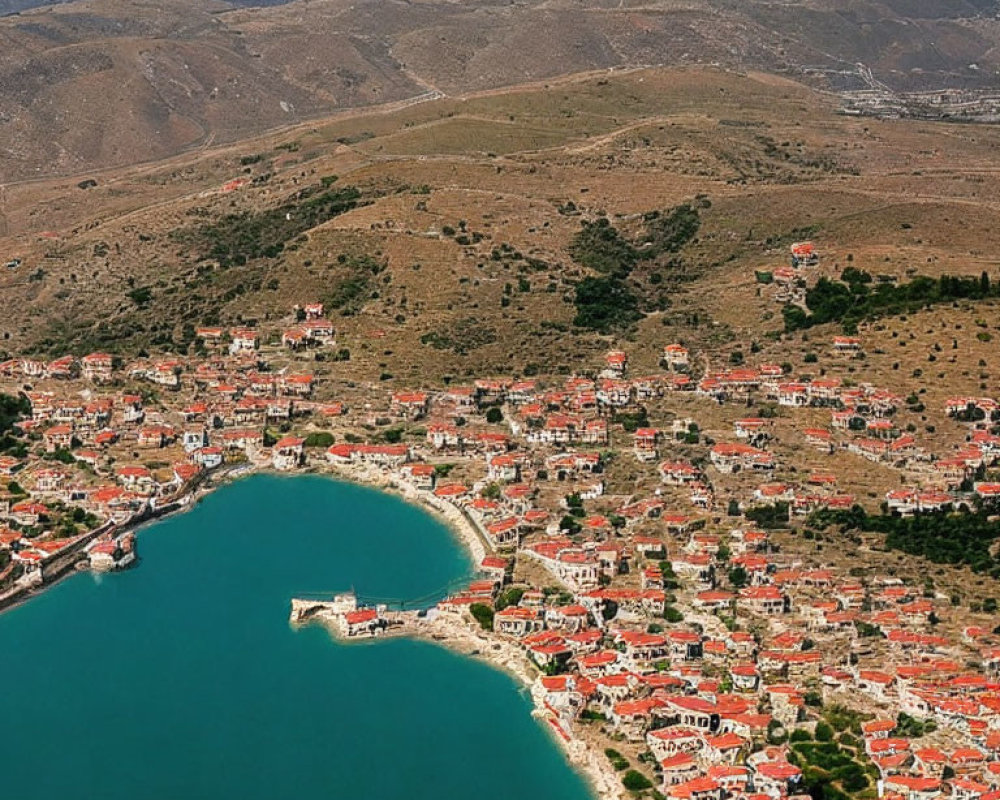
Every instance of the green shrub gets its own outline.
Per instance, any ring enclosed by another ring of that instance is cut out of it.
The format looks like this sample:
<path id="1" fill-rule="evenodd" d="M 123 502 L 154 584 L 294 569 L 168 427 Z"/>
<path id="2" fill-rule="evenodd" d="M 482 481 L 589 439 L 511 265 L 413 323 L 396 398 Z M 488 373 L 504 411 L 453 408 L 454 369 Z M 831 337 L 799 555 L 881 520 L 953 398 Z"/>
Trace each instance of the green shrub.
<path id="1" fill-rule="evenodd" d="M 638 428 L 649 426 L 649 421 L 646 408 L 641 408 L 634 412 L 623 412 L 615 413 L 612 417 L 612 423 L 617 424 L 621 424 L 625 432 L 634 433 Z"/>
<path id="2" fill-rule="evenodd" d="M 355 314 L 372 295 L 374 278 L 384 270 L 385 264 L 367 255 L 354 255 L 342 254 L 338 259 L 339 268 L 347 270 L 347 275 L 335 283 L 331 291 L 320 298 L 327 308 L 339 310 L 341 314 L 347 316 Z M 345 352 L 341 350 L 338 357 Z M 345 360 L 349 359 L 349 350 L 347 356 Z"/>
<path id="3" fill-rule="evenodd" d="M 334 442 L 334 435 L 328 432 L 312 432 L 305 437 L 304 445 L 307 447 L 321 447 L 326 448 L 331 446 Z"/>
<path id="4" fill-rule="evenodd" d="M 644 258 L 654 258 L 664 253 L 677 253 L 695 238 L 700 228 L 700 218 L 697 209 L 689 204 L 682 204 L 672 209 L 669 213 L 663 214 L 656 212 L 646 215 L 647 223 L 642 245 L 641 253 Z"/>
<path id="5" fill-rule="evenodd" d="M 152 291 L 150 287 L 139 287 L 128 292 L 128 296 L 137 306 L 144 306 L 152 300 Z"/>
<path id="6" fill-rule="evenodd" d="M 490 606 L 483 603 L 472 603 L 469 608 L 471 614 L 479 623 L 484 630 L 493 630 L 494 611 Z"/>
<path id="7" fill-rule="evenodd" d="M 730 584 L 735 588 L 739 589 L 745 587 L 749 580 L 748 575 L 744 567 L 740 566 L 736 566 L 729 572 L 728 577 Z"/>
<path id="8" fill-rule="evenodd" d="M 203 225 L 194 230 L 178 231 L 174 237 L 195 248 L 197 259 L 216 259 L 222 267 L 238 266 L 258 258 L 275 258 L 283 252 L 287 244 L 304 232 L 360 205 L 361 194 L 357 188 L 323 189 L 320 185 L 301 190 L 276 208 L 260 211 L 246 211 L 224 216 L 215 222 Z"/>
<path id="9" fill-rule="evenodd" d="M 860 765 L 853 761 L 850 763 L 832 770 L 831 778 L 839 783 L 845 791 L 853 793 L 860 791 L 868 787 L 869 783 L 864 771 Z"/>
<path id="10" fill-rule="evenodd" d="M 582 228 L 572 239 L 569 250 L 571 257 L 580 264 L 597 272 L 620 277 L 625 277 L 630 273 L 638 259 L 637 251 L 606 218 L 603 217 L 592 223 L 584 222 Z"/>
<path id="11" fill-rule="evenodd" d="M 616 277 L 605 277 L 599 278 L 587 277 L 578 283 L 575 292 L 576 315 L 574 319 L 574 325 L 597 331 L 605 334 L 630 327 L 642 317 L 637 299 L 623 281 Z"/>
<path id="12" fill-rule="evenodd" d="M 974 571 L 1000 574 L 1000 562 L 993 554 L 993 544 L 1000 535 L 1000 524 L 984 511 L 973 513 L 926 513 L 905 517 L 886 515 L 869 515 L 859 505 L 849 511 L 819 512 L 811 518 L 817 526 L 838 525 L 844 530 L 859 530 L 885 534 L 885 546 L 913 555 L 922 556 L 935 563 L 969 566 Z"/>
<path id="13" fill-rule="evenodd" d="M 646 776 L 636 770 L 630 769 L 625 774 L 622 779 L 622 783 L 627 790 L 637 792 L 651 788 L 652 784 Z"/>
<path id="14" fill-rule="evenodd" d="M 519 587 L 511 587 L 499 595 L 495 604 L 495 609 L 499 611 L 510 606 L 516 606 L 520 601 L 524 593 L 524 589 Z"/>
<path id="15" fill-rule="evenodd" d="M 621 771 L 629 766 L 629 762 L 616 750 L 612 748 L 606 748 L 604 752 L 607 757 L 616 771 Z"/>
<path id="16" fill-rule="evenodd" d="M 838 743 L 847 748 L 856 749 L 859 745 L 859 741 L 848 732 L 845 732 L 840 734 L 837 738 Z"/>
<path id="17" fill-rule="evenodd" d="M 757 506 L 745 512 L 746 518 L 755 523 L 759 528 L 771 529 L 788 527 L 789 513 L 789 504 L 785 502 L 778 502 L 772 505 Z"/>

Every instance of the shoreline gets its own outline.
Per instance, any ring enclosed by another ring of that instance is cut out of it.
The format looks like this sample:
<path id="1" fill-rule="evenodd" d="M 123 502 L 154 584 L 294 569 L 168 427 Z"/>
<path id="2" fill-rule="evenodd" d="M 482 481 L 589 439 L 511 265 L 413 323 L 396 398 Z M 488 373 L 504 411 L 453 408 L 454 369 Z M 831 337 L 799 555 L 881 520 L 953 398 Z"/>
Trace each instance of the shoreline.
<path id="1" fill-rule="evenodd" d="M 479 532 L 473 528 L 471 521 L 453 504 L 437 499 L 433 494 L 424 493 L 405 482 L 401 482 L 376 469 L 362 465 L 357 467 L 328 466 L 327 470 L 301 473 L 324 475 L 397 496 L 405 502 L 429 511 L 432 516 L 442 518 L 444 524 L 472 558 L 476 570 L 489 552 Z"/>
<path id="2" fill-rule="evenodd" d="M 623 800 L 626 796 L 617 775 L 584 740 L 576 736 L 564 739 L 548 722 L 534 691 L 536 678 L 541 674 L 520 648 L 511 641 L 473 629 L 470 624 L 439 611 L 432 619 L 423 619 L 418 628 L 394 635 L 440 646 L 461 657 L 472 658 L 506 674 L 527 694 L 533 707 L 531 714 L 563 753 L 568 763 L 587 783 L 595 800 Z M 175 515 L 190 511 L 204 498 L 226 485 L 257 475 L 294 478 L 309 475 L 337 480 L 390 494 L 440 519 L 453 538 L 469 554 L 474 571 L 490 551 L 472 520 L 453 504 L 435 497 L 370 466 L 342 466 L 325 464 L 320 468 L 279 471 L 262 464 L 244 463 L 208 476 L 189 491 L 170 502 L 174 507 L 157 517 L 127 522 L 116 529 L 116 534 L 135 530 L 137 534 Z M 51 581 L 28 591 L 0 612 L 13 610 L 70 577 L 88 570 L 67 569 Z M 320 619 L 316 619 L 335 641 L 342 641 L 333 626 Z"/>
<path id="3" fill-rule="evenodd" d="M 444 619 L 440 613 L 437 620 L 428 624 L 444 628 L 439 639 L 432 630 L 405 632 L 405 637 L 442 646 L 460 656 L 474 659 L 511 676 L 527 695 L 533 707 L 531 714 L 564 755 L 569 765 L 584 778 L 595 800 L 624 800 L 625 794 L 617 774 L 610 765 L 601 763 L 600 756 L 585 740 L 575 736 L 567 739 L 557 733 L 549 722 L 535 694 L 536 679 L 541 674 L 519 647 L 510 641 L 499 637 L 481 636 L 468 624 L 458 619 Z"/>
<path id="4" fill-rule="evenodd" d="M 431 620 L 423 619 L 417 628 L 404 631 L 392 636 L 430 643 L 445 648 L 462 657 L 472 658 L 510 676 L 529 697 L 533 707 L 532 715 L 562 752 L 571 766 L 584 778 L 596 800 L 625 800 L 626 795 L 617 772 L 583 739 L 577 736 L 567 739 L 557 733 L 545 718 L 544 710 L 535 697 L 535 681 L 541 673 L 518 646 L 509 640 L 473 628 L 471 624 L 441 612 Z M 446 501 L 435 502 L 435 495 L 422 492 L 403 482 L 398 482 L 378 469 L 363 466 L 359 468 L 334 467 L 327 471 L 306 474 L 325 475 L 396 495 L 406 502 L 434 512 L 443 519 L 455 538 L 463 545 L 478 565 L 488 552 L 481 536 L 472 523 L 457 507 Z M 344 642 L 333 625 L 317 619 L 335 641 Z"/>
<path id="5" fill-rule="evenodd" d="M 114 527 L 115 534 L 119 535 L 132 531 L 136 533 L 174 516 L 190 511 L 204 498 L 231 483 L 258 475 L 292 478 L 311 475 L 341 481 L 394 495 L 410 505 L 415 505 L 437 517 L 474 561 L 473 570 L 477 569 L 487 551 L 482 539 L 462 513 L 451 504 L 444 501 L 434 502 L 434 495 L 424 496 L 417 489 L 404 483 L 399 483 L 377 470 L 368 467 L 352 468 L 323 464 L 324 469 L 312 468 L 285 471 L 275 470 L 267 465 L 244 462 L 208 474 L 186 494 L 180 495 L 168 505 L 176 506 L 160 514 L 126 522 Z M 0 608 L 0 614 L 7 612 L 40 595 L 67 578 L 88 570 L 66 569 L 54 578 L 37 586 L 26 588 L 20 596 L 9 604 Z"/>
<path id="6" fill-rule="evenodd" d="M 242 478 L 255 474 L 259 471 L 254 465 L 238 464 L 230 468 L 206 475 L 204 479 L 195 484 L 188 493 L 179 496 L 170 502 L 160 514 L 154 513 L 141 519 L 133 519 L 114 527 L 115 536 L 134 531 L 138 535 L 144 528 L 151 527 L 176 515 L 184 513 L 195 507 L 199 501 L 219 488 Z M 40 596 L 69 577 L 91 571 L 87 569 L 79 569 L 77 565 L 83 561 L 82 554 L 72 568 L 63 570 L 53 578 L 36 586 L 28 587 L 10 603 L 0 607 L 0 615 L 13 610 L 34 598 Z M 141 557 L 134 564 L 141 563 Z"/>
<path id="7" fill-rule="evenodd" d="M 340 634 L 337 625 L 330 617 L 316 616 L 300 624 L 317 624 L 326 630 L 331 639 L 341 646 L 362 645 L 378 645 L 383 639 L 408 639 L 441 647 L 462 658 L 470 658 L 507 675 L 528 698 L 532 706 L 531 715 L 565 757 L 568 765 L 584 779 L 594 800 L 626 800 L 627 796 L 617 773 L 586 740 L 576 736 L 564 738 L 553 728 L 536 696 L 536 679 L 542 674 L 516 644 L 508 639 L 494 637 L 456 616 L 439 611 L 435 616 L 415 619 L 414 623 L 380 636 L 345 640 Z"/>

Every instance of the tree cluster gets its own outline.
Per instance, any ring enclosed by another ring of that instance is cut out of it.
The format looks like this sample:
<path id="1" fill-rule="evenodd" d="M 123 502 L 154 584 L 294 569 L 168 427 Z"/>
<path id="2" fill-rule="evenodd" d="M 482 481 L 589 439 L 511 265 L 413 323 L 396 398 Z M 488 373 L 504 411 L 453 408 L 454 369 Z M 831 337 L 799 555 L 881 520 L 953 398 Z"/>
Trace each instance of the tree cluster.
<path id="1" fill-rule="evenodd" d="M 289 242 L 306 231 L 358 206 L 362 194 L 356 187 L 348 186 L 344 188 L 323 190 L 319 187 L 304 189 L 292 199 L 274 208 L 261 211 L 247 211 L 226 215 L 215 222 L 201 226 L 187 236 L 197 246 L 199 259 L 216 259 L 221 267 L 240 266 L 256 258 L 275 258 L 283 252 Z"/>
<path id="2" fill-rule="evenodd" d="M 575 303 L 577 313 L 573 323 L 578 326 L 605 333 L 628 328 L 643 317 L 641 293 L 644 287 L 632 274 L 640 263 L 655 261 L 665 254 L 676 254 L 696 236 L 700 226 L 699 210 L 688 204 L 683 204 L 665 212 L 654 211 L 644 215 L 646 227 L 634 241 L 628 239 L 604 216 L 593 222 L 585 222 L 571 242 L 570 255 L 577 263 L 600 274 L 582 279 L 576 286 Z M 658 271 L 649 276 L 649 283 L 659 283 L 663 279 Z"/>
<path id="3" fill-rule="evenodd" d="M 935 304 L 960 300 L 979 300 L 1000 296 L 1000 289 L 992 285 L 988 274 L 984 271 L 979 278 L 943 275 L 936 279 L 926 276 L 918 276 L 903 284 L 882 283 L 872 288 L 870 274 L 854 268 L 846 268 L 841 275 L 841 280 L 833 280 L 823 277 L 805 294 L 808 312 L 801 307 L 789 304 L 782 309 L 785 327 L 789 332 L 831 322 L 839 322 L 847 333 L 854 333 L 859 322 L 897 314 L 910 313 Z"/>
<path id="4" fill-rule="evenodd" d="M 846 530 L 857 530 L 885 534 L 885 546 L 910 554 L 924 557 L 935 563 L 969 566 L 973 571 L 989 573 L 995 577 L 1000 577 L 1000 564 L 991 552 L 993 543 L 1000 537 L 1000 522 L 993 520 L 983 511 L 975 513 L 919 513 L 906 517 L 885 514 L 871 515 L 859 506 L 854 506 L 850 511 L 820 512 L 813 517 L 813 523 L 821 525 L 835 524 Z"/>

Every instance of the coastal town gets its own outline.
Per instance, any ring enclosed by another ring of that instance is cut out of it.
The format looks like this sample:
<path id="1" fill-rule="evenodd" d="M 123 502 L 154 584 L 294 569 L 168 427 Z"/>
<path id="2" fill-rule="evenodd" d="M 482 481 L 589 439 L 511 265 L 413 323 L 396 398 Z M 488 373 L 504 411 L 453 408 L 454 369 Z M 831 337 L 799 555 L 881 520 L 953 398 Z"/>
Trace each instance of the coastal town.
<path id="1" fill-rule="evenodd" d="M 687 800 L 875 797 L 895 800 L 1000 799 L 1000 629 L 993 626 L 996 599 L 964 594 L 899 552 L 897 526 L 935 518 L 955 526 L 989 518 L 1000 491 L 990 472 L 1000 458 L 997 398 L 957 396 L 926 412 L 950 433 L 925 443 L 913 420 L 920 401 L 850 377 L 850 367 L 876 340 L 872 331 L 830 336 L 811 371 L 741 354 L 719 367 L 719 355 L 663 340 L 655 364 L 632 364 L 627 342 L 612 342 L 603 358 L 564 376 L 471 376 L 466 383 L 395 388 L 319 378 L 314 366 L 330 357 L 349 367 L 349 354 L 322 304 L 304 299 L 278 327 L 200 327 L 194 355 L 129 358 L 98 352 L 46 361 L 17 356 L 0 364 L 0 608 L 16 604 L 79 569 L 110 571 L 138 563 L 136 528 L 157 517 L 184 509 L 228 479 L 255 471 L 323 473 L 393 490 L 441 515 L 471 551 L 478 569 L 464 586 L 427 609 L 368 604 L 351 595 L 292 604 L 293 621 L 322 620 L 343 640 L 405 634 L 439 641 L 508 669 L 529 688 L 538 715 L 603 797 L 648 796 Z M 818 260 L 811 244 L 792 245 L 792 267 L 775 268 L 776 288 Z"/>

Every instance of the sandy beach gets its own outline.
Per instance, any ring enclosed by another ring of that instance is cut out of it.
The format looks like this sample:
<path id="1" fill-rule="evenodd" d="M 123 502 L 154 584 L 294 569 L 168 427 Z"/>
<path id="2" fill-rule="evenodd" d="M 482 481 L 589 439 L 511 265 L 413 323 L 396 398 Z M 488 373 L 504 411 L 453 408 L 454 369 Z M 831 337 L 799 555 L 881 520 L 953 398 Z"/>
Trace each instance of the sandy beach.
<path id="1" fill-rule="evenodd" d="M 443 519 L 448 527 L 463 544 L 470 553 L 477 566 L 488 553 L 483 538 L 463 512 L 454 505 L 427 492 L 421 492 L 409 484 L 376 468 L 366 465 L 331 465 L 320 472 L 367 486 L 394 493 L 408 502 L 421 505 Z"/>

